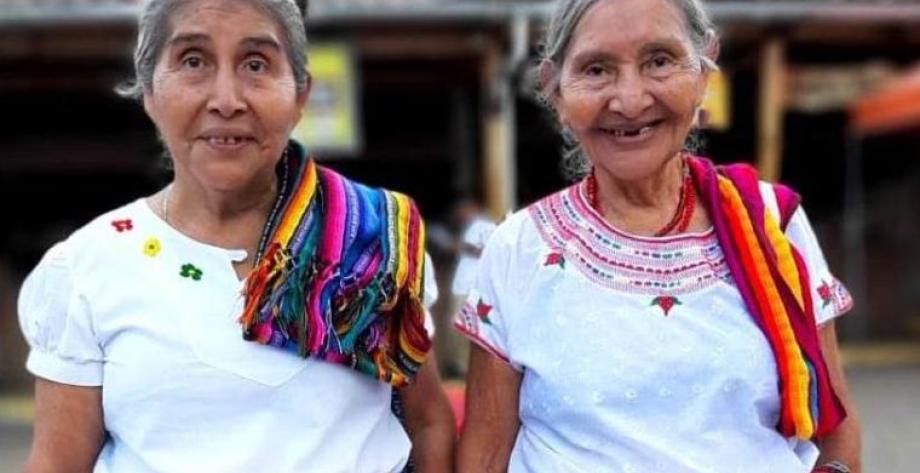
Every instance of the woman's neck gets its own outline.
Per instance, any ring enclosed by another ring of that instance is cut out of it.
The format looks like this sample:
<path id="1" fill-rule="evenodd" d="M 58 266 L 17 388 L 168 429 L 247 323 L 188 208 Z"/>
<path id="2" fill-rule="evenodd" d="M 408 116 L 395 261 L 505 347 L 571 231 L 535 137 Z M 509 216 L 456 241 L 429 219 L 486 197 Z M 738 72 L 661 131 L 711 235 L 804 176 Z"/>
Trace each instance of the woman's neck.
<path id="1" fill-rule="evenodd" d="M 245 249 L 252 256 L 256 250 L 262 231 L 277 195 L 277 180 L 272 176 L 259 180 L 243 189 L 231 191 L 219 191 L 207 188 L 190 179 L 179 176 L 160 193 L 160 212 L 167 223 L 183 233 L 199 241 L 220 247 L 232 249 Z"/>
<path id="2" fill-rule="evenodd" d="M 677 154 L 662 165 L 658 170 L 647 176 L 637 179 L 622 179 L 599 166 L 595 167 L 595 173 L 598 210 L 608 222 L 614 226 L 630 233 L 646 236 L 654 235 L 673 218 L 680 203 L 684 171 L 681 155 Z"/>

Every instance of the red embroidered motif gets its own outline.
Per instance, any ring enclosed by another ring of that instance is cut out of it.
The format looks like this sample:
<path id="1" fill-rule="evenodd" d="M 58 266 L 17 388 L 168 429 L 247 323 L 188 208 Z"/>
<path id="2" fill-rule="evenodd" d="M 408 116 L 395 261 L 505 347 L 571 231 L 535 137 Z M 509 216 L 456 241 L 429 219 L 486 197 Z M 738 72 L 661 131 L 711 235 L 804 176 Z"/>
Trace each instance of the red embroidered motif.
<path id="1" fill-rule="evenodd" d="M 488 316 L 492 309 L 492 306 L 484 303 L 481 298 L 477 301 L 476 311 L 477 315 L 483 323 L 491 325 L 492 323 Z"/>
<path id="2" fill-rule="evenodd" d="M 669 311 L 676 305 L 682 305 L 679 299 L 673 296 L 661 296 L 655 297 L 652 301 L 650 305 L 653 306 L 659 306 L 663 311 L 665 316 L 669 316 Z"/>
<path id="3" fill-rule="evenodd" d="M 817 292 L 823 303 L 822 308 L 830 305 L 833 300 L 833 296 L 831 288 L 828 283 L 822 280 L 822 284 L 817 288 Z"/>
<path id="4" fill-rule="evenodd" d="M 544 266 L 558 265 L 561 268 L 565 269 L 565 259 L 564 255 L 560 252 L 553 252 L 548 254 L 544 263 Z"/>
<path id="5" fill-rule="evenodd" d="M 110 223 L 115 229 L 116 231 L 120 233 L 125 231 L 129 231 L 133 229 L 133 223 L 131 219 L 125 219 L 121 220 L 115 220 Z"/>

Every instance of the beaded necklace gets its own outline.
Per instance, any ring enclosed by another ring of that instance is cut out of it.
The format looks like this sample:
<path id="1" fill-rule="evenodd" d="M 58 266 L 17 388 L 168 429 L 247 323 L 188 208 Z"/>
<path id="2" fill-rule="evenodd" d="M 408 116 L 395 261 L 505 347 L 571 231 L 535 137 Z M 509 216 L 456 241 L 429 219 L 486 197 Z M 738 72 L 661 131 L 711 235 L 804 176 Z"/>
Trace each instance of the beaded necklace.
<path id="1" fill-rule="evenodd" d="M 659 237 L 668 235 L 674 233 L 680 234 L 685 232 L 689 226 L 695 211 L 696 203 L 696 195 L 692 178 L 685 160 L 682 156 L 682 182 L 680 195 L 678 205 L 670 221 L 653 234 L 654 236 Z M 586 193 L 589 203 L 593 209 L 603 216 L 603 211 L 598 194 L 598 190 L 597 179 L 593 168 L 586 180 Z"/>

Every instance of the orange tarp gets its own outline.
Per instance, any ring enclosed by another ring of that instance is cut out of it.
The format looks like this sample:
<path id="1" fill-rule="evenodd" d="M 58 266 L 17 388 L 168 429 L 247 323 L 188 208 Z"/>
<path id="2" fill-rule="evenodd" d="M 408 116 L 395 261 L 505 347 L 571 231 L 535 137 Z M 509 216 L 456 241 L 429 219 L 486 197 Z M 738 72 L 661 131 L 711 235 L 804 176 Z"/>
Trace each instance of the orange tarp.
<path id="1" fill-rule="evenodd" d="M 910 70 L 905 74 L 858 101 L 851 110 L 851 122 L 854 129 L 860 134 L 869 134 L 898 131 L 909 128 L 920 128 L 920 64 Z"/>

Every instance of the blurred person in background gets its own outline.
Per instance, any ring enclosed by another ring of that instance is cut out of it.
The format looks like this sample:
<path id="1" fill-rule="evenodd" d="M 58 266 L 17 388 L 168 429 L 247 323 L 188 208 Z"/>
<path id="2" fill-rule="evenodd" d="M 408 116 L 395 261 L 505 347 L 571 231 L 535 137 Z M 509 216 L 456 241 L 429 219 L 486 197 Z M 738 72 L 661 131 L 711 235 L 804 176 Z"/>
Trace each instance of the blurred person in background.
<path id="1" fill-rule="evenodd" d="M 163 190 L 100 216 L 50 249 L 23 285 L 19 303 L 20 325 L 31 348 L 26 367 L 36 376 L 34 441 L 26 472 L 169 472 L 186 471 L 255 472 L 400 472 L 411 454 L 419 472 L 445 472 L 452 461 L 453 419 L 433 362 L 426 362 L 430 345 L 424 302 L 425 259 L 423 222 L 408 196 L 360 185 L 316 164 L 289 135 L 300 118 L 310 91 L 303 15 L 292 0 L 152 0 L 142 7 L 135 61 L 136 82 L 121 89 L 123 95 L 139 98 L 158 131 L 174 166 L 174 179 Z M 390 409 L 392 387 L 399 387 L 408 435 Z"/>
<path id="2" fill-rule="evenodd" d="M 449 377 L 462 377 L 466 373 L 469 354 L 468 349 L 469 345 L 463 337 L 455 331 L 449 329 L 451 316 L 458 311 L 472 287 L 477 273 L 479 259 L 487 241 L 496 227 L 495 223 L 486 215 L 478 201 L 470 198 L 464 198 L 456 205 L 453 214 L 458 234 L 452 245 L 457 258 L 457 262 L 451 285 L 452 300 L 448 316 L 438 331 L 438 339 L 435 345 L 442 368 L 442 373 Z"/>
<path id="3" fill-rule="evenodd" d="M 565 157 L 578 182 L 511 216 L 497 229 L 484 250 L 477 280 L 454 324 L 472 340 L 465 425 L 458 451 L 458 470 L 463 473 L 504 472 L 696 472 L 729 471 L 789 473 L 860 471 L 860 429 L 840 363 L 833 319 L 851 308 L 850 295 L 830 272 L 797 195 L 787 187 L 761 182 L 751 166 L 717 166 L 685 149 L 720 48 L 713 28 L 699 0 L 559 0 L 546 34 L 539 72 L 542 92 L 572 149 Z"/>

